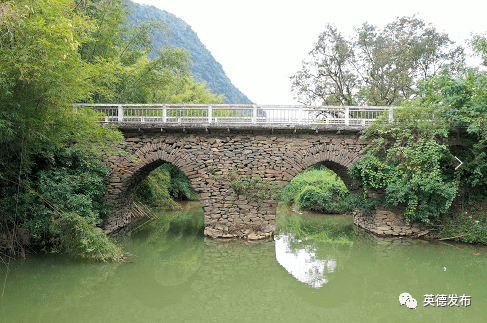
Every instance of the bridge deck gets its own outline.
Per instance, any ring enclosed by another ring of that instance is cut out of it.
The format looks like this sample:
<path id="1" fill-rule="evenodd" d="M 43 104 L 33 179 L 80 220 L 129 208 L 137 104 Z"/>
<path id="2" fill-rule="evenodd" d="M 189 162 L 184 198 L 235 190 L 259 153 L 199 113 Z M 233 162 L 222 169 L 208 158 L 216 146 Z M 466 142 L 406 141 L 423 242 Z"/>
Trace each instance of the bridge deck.
<path id="1" fill-rule="evenodd" d="M 385 114 L 389 120 L 393 120 L 393 107 L 351 106 L 294 106 L 272 105 L 234 105 L 220 104 L 212 105 L 190 104 L 74 104 L 75 108 L 81 107 L 90 108 L 103 114 L 100 119 L 100 123 L 107 124 L 128 125 L 132 124 L 147 125 L 161 125 L 192 126 L 196 125 L 218 127 L 239 126 L 246 125 L 266 127 L 297 127 L 306 128 L 319 126 L 332 127 L 340 126 L 362 128 L 367 126 Z"/>

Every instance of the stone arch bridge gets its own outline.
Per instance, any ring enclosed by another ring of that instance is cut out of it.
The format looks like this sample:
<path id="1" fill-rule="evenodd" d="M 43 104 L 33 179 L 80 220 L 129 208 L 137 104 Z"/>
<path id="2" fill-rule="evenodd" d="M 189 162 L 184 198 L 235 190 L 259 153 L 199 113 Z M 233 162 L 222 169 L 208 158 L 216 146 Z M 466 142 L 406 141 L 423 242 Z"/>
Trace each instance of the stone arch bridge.
<path id="1" fill-rule="evenodd" d="M 274 233 L 277 200 L 252 201 L 244 192 L 236 192 L 231 183 L 232 179 L 259 177 L 279 188 L 290 182 L 296 174 L 315 164 L 322 164 L 337 173 L 350 191 L 360 190 L 359 185 L 348 175 L 348 169 L 360 158 L 366 143 L 359 138 L 362 130 L 380 115 L 392 110 L 370 107 L 355 108 L 343 107 L 285 107 L 245 105 L 232 106 L 128 105 L 90 105 L 96 110 L 103 112 L 100 122 L 106 124 L 116 124 L 126 139 L 125 153 L 110 156 L 105 160 L 112 170 L 108 188 L 107 199 L 115 203 L 110 217 L 105 220 L 104 227 L 107 233 L 117 232 L 131 222 L 131 212 L 134 196 L 141 183 L 151 171 L 164 163 L 171 163 L 178 167 L 190 180 L 199 197 L 205 215 L 205 235 L 214 238 L 231 238 L 258 239 L 270 236 Z"/>

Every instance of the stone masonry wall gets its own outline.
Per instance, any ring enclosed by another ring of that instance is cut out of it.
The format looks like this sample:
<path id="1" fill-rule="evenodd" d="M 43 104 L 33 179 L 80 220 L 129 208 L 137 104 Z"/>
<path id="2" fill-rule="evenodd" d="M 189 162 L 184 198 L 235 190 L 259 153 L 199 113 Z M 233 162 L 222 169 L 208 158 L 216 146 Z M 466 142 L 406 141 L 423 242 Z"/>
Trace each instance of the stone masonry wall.
<path id="1" fill-rule="evenodd" d="M 154 169 L 166 162 L 170 162 L 182 170 L 191 181 L 203 207 L 205 219 L 205 235 L 214 238 L 229 238 L 260 239 L 272 235 L 275 229 L 276 201 L 264 201 L 260 203 L 250 200 L 244 195 L 236 195 L 230 185 L 229 171 L 238 170 L 240 176 L 253 177 L 260 176 L 281 187 L 289 182 L 296 174 L 317 163 L 321 163 L 336 172 L 343 180 L 348 188 L 353 191 L 360 189 L 347 173 L 349 167 L 358 160 L 366 143 L 360 140 L 358 131 L 345 133 L 333 132 L 254 130 L 189 130 L 181 128 L 172 130 L 136 129 L 122 129 L 126 138 L 127 145 L 124 149 L 127 154 L 110 156 L 106 162 L 112 169 L 107 198 L 116 203 L 112 214 L 103 224 L 107 233 L 114 233 L 130 223 L 130 213 L 134 196 L 143 179 Z"/>
<path id="2" fill-rule="evenodd" d="M 429 233 L 430 228 L 427 224 L 417 223 L 408 224 L 403 214 L 403 210 L 398 208 L 392 209 L 382 207 L 369 214 L 357 210 L 353 212 L 354 223 L 360 227 L 379 236 L 409 236 L 418 237 L 423 236 Z"/>

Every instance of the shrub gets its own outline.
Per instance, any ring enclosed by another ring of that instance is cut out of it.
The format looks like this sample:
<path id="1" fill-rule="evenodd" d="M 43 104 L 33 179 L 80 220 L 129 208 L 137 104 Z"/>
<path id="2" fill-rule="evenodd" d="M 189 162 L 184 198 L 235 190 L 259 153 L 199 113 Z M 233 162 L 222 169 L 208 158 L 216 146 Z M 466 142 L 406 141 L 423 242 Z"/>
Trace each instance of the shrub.
<path id="1" fill-rule="evenodd" d="M 100 260 L 104 260 L 116 258 L 120 252 L 102 233 L 96 231 L 95 227 L 109 212 L 109 206 L 104 197 L 107 189 L 105 184 L 109 174 L 109 169 L 87 151 L 72 147 L 65 149 L 58 149 L 40 154 L 36 157 L 35 165 L 20 183 L 19 186 L 12 186 L 0 200 L 0 214 L 4 221 L 5 228 L 19 227 L 26 231 L 30 236 L 32 244 L 43 248 L 47 251 L 59 251 L 66 252 L 74 256 L 86 257 Z"/>
<path id="2" fill-rule="evenodd" d="M 136 201 L 141 202 L 149 206 L 157 207 L 161 207 L 169 209 L 174 209 L 179 208 L 179 204 L 172 200 L 172 198 L 168 190 L 168 187 L 171 180 L 170 174 L 164 167 L 159 167 L 151 172 L 147 178 L 143 180 L 137 192 L 135 197 Z"/>
<path id="3" fill-rule="evenodd" d="M 173 209 L 180 208 L 180 205 L 172 199 L 183 200 L 198 200 L 198 195 L 194 190 L 190 181 L 182 171 L 172 164 L 166 163 L 152 171 L 146 179 L 141 184 L 136 194 L 136 200 L 148 205 L 162 207 L 168 209 Z"/>
<path id="4" fill-rule="evenodd" d="M 96 228 L 88 223 L 86 219 L 73 212 L 69 212 L 61 215 L 56 219 L 51 222 L 50 231 L 52 235 L 51 243 L 53 244 L 52 251 L 65 252 L 75 257 L 85 258 L 102 261 L 113 260 L 120 260 L 122 255 L 122 251 L 120 247 L 111 242 L 108 237 L 104 234 L 102 230 Z"/>
<path id="5" fill-rule="evenodd" d="M 170 180 L 167 186 L 168 191 L 171 196 L 176 199 L 181 200 L 197 200 L 198 196 L 194 190 L 190 180 L 188 178 L 179 168 L 172 164 L 167 163 L 161 166 L 161 168 L 167 171 L 170 177 Z"/>
<path id="6" fill-rule="evenodd" d="M 298 195 L 295 200 L 294 206 L 298 209 L 302 209 L 314 211 L 331 214 L 334 213 L 343 213 L 347 211 L 347 207 L 344 203 L 344 199 L 338 194 L 334 194 L 334 193 L 331 189 L 327 190 L 322 190 L 314 186 L 306 186 Z"/>
<path id="7" fill-rule="evenodd" d="M 317 165 L 309 168 L 296 176 L 282 191 L 280 200 L 289 204 L 293 204 L 295 208 L 326 213 L 342 213 L 347 211 L 347 206 L 344 198 L 349 194 L 343 182 L 334 172 L 321 165 Z"/>

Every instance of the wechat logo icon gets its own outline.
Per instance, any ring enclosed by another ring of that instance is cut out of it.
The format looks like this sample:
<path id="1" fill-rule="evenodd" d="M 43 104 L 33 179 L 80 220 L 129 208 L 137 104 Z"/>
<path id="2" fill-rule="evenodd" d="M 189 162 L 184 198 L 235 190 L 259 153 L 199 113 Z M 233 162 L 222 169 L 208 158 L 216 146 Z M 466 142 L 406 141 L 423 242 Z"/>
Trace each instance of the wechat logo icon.
<path id="1" fill-rule="evenodd" d="M 415 309 L 417 306 L 417 301 L 408 293 L 403 293 L 399 295 L 399 301 L 401 306 L 404 305 L 411 309 Z"/>

